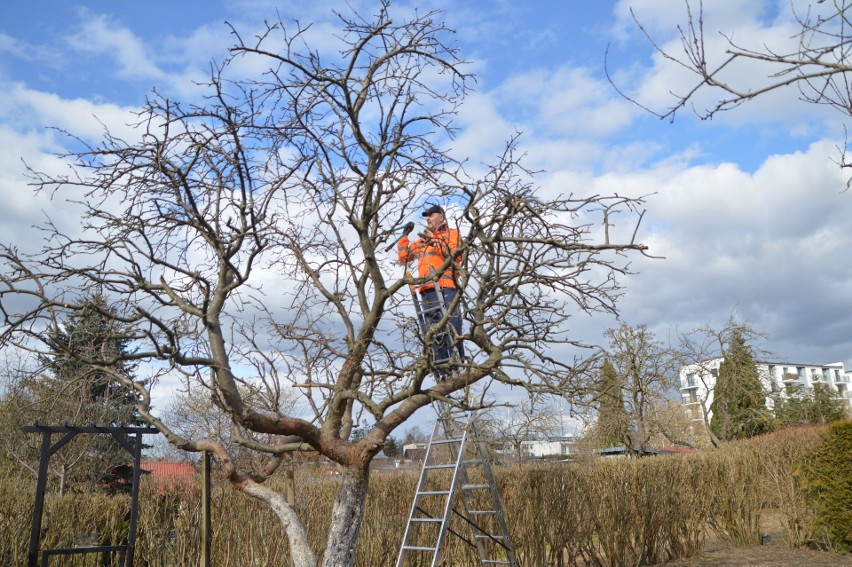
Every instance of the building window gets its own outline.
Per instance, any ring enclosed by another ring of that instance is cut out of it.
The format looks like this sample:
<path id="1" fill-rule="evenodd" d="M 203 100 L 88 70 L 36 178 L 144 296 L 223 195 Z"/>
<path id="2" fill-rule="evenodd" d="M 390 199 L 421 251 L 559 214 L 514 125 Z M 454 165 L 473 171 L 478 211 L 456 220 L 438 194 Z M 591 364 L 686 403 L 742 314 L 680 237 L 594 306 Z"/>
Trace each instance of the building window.
<path id="1" fill-rule="evenodd" d="M 694 387 L 696 386 L 695 377 L 695 373 L 688 373 L 686 379 L 686 387 Z"/>
<path id="2" fill-rule="evenodd" d="M 797 367 L 797 373 L 798 379 L 803 381 L 805 378 L 805 371 L 804 367 Z"/>
<path id="3" fill-rule="evenodd" d="M 718 378 L 718 368 L 712 368 L 711 370 L 710 368 L 710 373 L 714 378 Z"/>
<path id="4" fill-rule="evenodd" d="M 827 368 L 823 368 L 822 371 L 822 380 L 828 382 L 829 380 L 829 371 Z"/>

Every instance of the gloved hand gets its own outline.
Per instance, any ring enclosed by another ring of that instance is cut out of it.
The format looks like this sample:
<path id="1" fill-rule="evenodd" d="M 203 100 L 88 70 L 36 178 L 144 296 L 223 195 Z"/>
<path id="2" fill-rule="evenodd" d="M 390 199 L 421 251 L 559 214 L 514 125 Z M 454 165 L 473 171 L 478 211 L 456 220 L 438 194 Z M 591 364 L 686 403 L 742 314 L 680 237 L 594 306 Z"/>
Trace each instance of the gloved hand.
<path id="1" fill-rule="evenodd" d="M 414 229 L 415 227 L 415 223 L 413 222 L 408 222 L 404 227 L 402 232 L 406 235 L 410 234 Z"/>

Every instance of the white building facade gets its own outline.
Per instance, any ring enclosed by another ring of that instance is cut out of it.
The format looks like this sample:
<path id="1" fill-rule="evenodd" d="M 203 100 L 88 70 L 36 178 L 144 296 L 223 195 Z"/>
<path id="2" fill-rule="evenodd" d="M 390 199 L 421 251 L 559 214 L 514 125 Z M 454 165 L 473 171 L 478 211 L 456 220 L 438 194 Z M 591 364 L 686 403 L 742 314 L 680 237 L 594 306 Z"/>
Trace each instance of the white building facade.
<path id="1" fill-rule="evenodd" d="M 542 458 L 557 457 L 568 458 L 576 455 L 576 439 L 571 436 L 558 437 L 554 436 L 540 439 L 530 439 L 521 441 L 521 451 L 524 457 L 529 458 Z"/>
<path id="2" fill-rule="evenodd" d="M 852 371 L 847 372 L 842 362 L 823 365 L 770 362 L 755 362 L 759 377 L 767 394 L 779 394 L 784 397 L 802 389 L 812 389 L 815 385 L 820 384 L 838 393 L 839 397 L 844 400 L 848 411 L 852 410 L 852 392 L 849 387 L 852 380 Z M 680 391 L 687 415 L 694 420 L 703 422 L 703 410 L 708 411 L 708 420 L 711 415 L 710 409 L 713 399 L 713 391 L 723 357 L 685 366 L 680 369 Z M 767 407 L 772 408 L 772 399 L 767 396 Z"/>

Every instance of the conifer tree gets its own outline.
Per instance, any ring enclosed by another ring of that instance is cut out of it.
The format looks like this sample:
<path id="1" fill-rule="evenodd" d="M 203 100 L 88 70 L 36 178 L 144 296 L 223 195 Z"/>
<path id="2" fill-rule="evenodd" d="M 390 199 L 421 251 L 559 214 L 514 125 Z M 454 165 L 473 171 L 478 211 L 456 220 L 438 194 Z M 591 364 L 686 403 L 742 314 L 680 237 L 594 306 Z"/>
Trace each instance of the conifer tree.
<path id="1" fill-rule="evenodd" d="M 736 333 L 731 338 L 727 352 L 720 366 L 713 394 L 713 401 L 711 405 L 712 416 L 710 422 L 711 431 L 721 440 L 731 440 L 752 437 L 772 430 L 771 419 L 766 407 L 766 393 L 760 381 L 756 365 L 750 349 L 741 334 Z"/>
<path id="2" fill-rule="evenodd" d="M 126 359 L 129 349 L 130 336 L 128 331 L 110 317 L 112 312 L 103 295 L 95 294 L 87 298 L 82 310 L 73 313 L 60 325 L 50 330 L 42 337 L 51 352 L 40 357 L 41 369 L 27 378 L 21 397 L 22 406 L 19 415 L 23 426 L 37 422 L 52 424 L 118 426 L 144 424 L 136 408 L 136 399 L 131 390 L 123 385 L 118 376 L 132 381 L 135 366 Z M 70 484 L 89 492 L 99 483 L 108 490 L 130 489 L 128 468 L 118 466 L 126 463 L 130 455 L 109 435 L 79 435 L 50 460 L 56 475 L 60 477 L 60 490 L 64 491 Z"/>
<path id="3" fill-rule="evenodd" d="M 83 309 L 70 315 L 61 327 L 53 329 L 47 334 L 46 341 L 52 351 L 52 355 L 41 357 L 46 372 L 39 378 L 41 394 L 48 397 L 61 397 L 73 404 L 70 408 L 66 406 L 66 418 L 73 418 L 77 424 L 120 425 L 139 425 L 144 423 L 136 410 L 136 400 L 131 390 L 123 386 L 116 375 L 132 380 L 135 367 L 125 359 L 130 340 L 128 332 L 111 319 L 111 311 L 103 296 L 97 294 L 90 297 Z"/>
<path id="4" fill-rule="evenodd" d="M 601 447 L 612 447 L 626 444 L 629 437 L 629 417 L 625 409 L 622 388 L 622 381 L 609 359 L 605 359 L 601 368 L 600 381 L 600 389 L 598 401 L 598 415 L 596 429 Z"/>

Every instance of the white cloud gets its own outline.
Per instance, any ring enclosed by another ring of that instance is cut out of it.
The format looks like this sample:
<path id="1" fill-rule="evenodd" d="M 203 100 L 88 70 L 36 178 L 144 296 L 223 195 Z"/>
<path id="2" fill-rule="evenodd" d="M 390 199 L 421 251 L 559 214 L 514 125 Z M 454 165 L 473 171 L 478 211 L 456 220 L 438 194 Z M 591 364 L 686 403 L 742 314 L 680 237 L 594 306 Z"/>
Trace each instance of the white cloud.
<path id="1" fill-rule="evenodd" d="M 4 53 L 17 58 L 27 58 L 27 50 L 25 45 L 17 39 L 5 33 L 0 33 L 0 53 Z"/>
<path id="2" fill-rule="evenodd" d="M 134 120 L 134 109 L 110 103 L 98 103 L 82 98 L 66 99 L 57 94 L 44 92 L 31 89 L 22 84 L 12 84 L 0 89 L 0 117 L 7 124 L 21 131 L 51 127 L 66 130 L 79 137 L 90 140 L 102 139 L 105 125 L 115 134 L 121 136 L 129 136 L 135 130 L 127 125 Z"/>
<path id="3" fill-rule="evenodd" d="M 148 78 L 156 80 L 162 79 L 165 74 L 155 63 L 151 47 L 148 46 L 129 29 L 103 14 L 97 14 L 85 10 L 81 11 L 82 27 L 67 39 L 69 46 L 81 54 L 104 55 L 113 58 L 118 67 L 119 76 L 126 78 Z"/>
<path id="4" fill-rule="evenodd" d="M 617 96 L 606 81 L 595 76 L 589 69 L 564 65 L 558 69 L 536 68 L 519 75 L 511 77 L 502 84 L 498 91 L 501 102 L 507 109 L 526 111 L 528 118 L 538 131 L 547 135 L 572 136 L 580 135 L 593 138 L 608 136 L 622 129 L 629 124 L 635 108 L 625 100 Z"/>
<path id="5" fill-rule="evenodd" d="M 665 256 L 666 260 L 643 260 L 635 263 L 640 273 L 627 279 L 627 293 L 622 304 L 624 318 L 632 323 L 649 323 L 665 334 L 670 325 L 683 330 L 711 320 L 721 324 L 735 307 L 742 317 L 770 335 L 770 348 L 783 357 L 821 362 L 834 362 L 820 358 L 833 346 L 850 344 L 846 360 L 852 358 L 852 336 L 849 332 L 848 313 L 852 305 L 852 266 L 844 260 L 852 246 L 852 236 L 847 227 L 852 211 L 852 197 L 839 191 L 845 186 L 844 173 L 827 158 L 834 146 L 817 142 L 806 152 L 769 157 L 755 173 L 749 174 L 730 163 L 708 166 L 651 169 L 639 174 L 604 176 L 600 185 L 658 192 L 648 203 L 647 224 L 639 239 L 651 246 L 651 254 Z"/>
<path id="6" fill-rule="evenodd" d="M 678 26 L 684 26 L 688 16 L 688 6 L 694 15 L 698 15 L 699 2 L 688 3 L 684 0 L 619 0 L 613 10 L 614 19 L 613 28 L 614 34 L 622 39 L 629 35 L 634 35 L 638 32 L 637 21 L 646 31 L 654 36 L 662 34 L 672 34 Z M 727 29 L 738 27 L 766 16 L 773 5 L 772 0 L 717 0 L 703 3 L 703 17 L 706 30 Z"/>
<path id="7" fill-rule="evenodd" d="M 734 308 L 770 336 L 772 349 L 785 357 L 825 363 L 852 357 L 852 335 L 848 315 L 852 306 L 852 263 L 846 261 L 852 242 L 847 220 L 852 218 L 852 194 L 841 194 L 845 175 L 829 160 L 837 154 L 832 142 L 820 142 L 799 153 L 780 154 L 763 159 L 753 172 L 735 163 L 721 163 L 709 152 L 717 127 L 684 134 L 672 151 L 667 136 L 684 130 L 662 123 L 656 131 L 617 95 L 587 60 L 581 68 L 563 62 L 527 61 L 510 30 L 534 31 L 502 14 L 522 14 L 514 4 L 502 4 L 485 13 L 477 3 L 441 3 L 462 44 L 462 55 L 493 79 L 503 67 L 526 69 L 500 86 L 483 81 L 458 114 L 459 137 L 451 143 L 457 156 L 471 159 L 467 166 L 471 171 L 498 155 L 515 129 L 525 131 L 520 141 L 531 168 L 548 171 L 538 180 L 546 193 L 650 195 L 640 239 L 666 260 L 634 259 L 638 275 L 625 278 L 624 319 L 631 323 L 648 323 L 664 337 L 669 326 L 685 328 L 709 321 L 723 322 Z M 3 241 L 25 234 L 34 240 L 27 228 L 41 219 L 42 209 L 54 216 L 65 204 L 31 196 L 19 157 L 41 170 L 54 171 L 64 165 L 49 155 L 58 149 L 58 140 L 41 125 L 59 126 L 92 141 L 102 136 L 102 122 L 124 138 L 133 140 L 131 107 L 107 101 L 88 100 L 58 88 L 53 93 L 36 89 L 31 83 L 0 83 L 0 144 L 8 149 L 0 158 L 0 187 L 6 206 L 0 214 Z M 91 14 L 70 45 L 92 58 L 91 72 L 103 76 L 103 93 L 116 93 L 141 78 L 184 100 L 199 95 L 191 80 L 205 79 L 210 57 L 223 58 L 231 41 L 226 27 L 202 14 L 194 28 L 176 34 L 144 35 L 130 22 L 120 23 L 105 15 Z M 691 78 L 660 59 L 651 59 L 648 43 L 640 39 L 625 7 L 632 4 L 648 30 L 669 47 L 676 48 L 676 25 L 685 22 L 684 0 L 624 0 L 615 4 L 616 27 L 625 43 L 616 70 L 618 81 L 646 103 L 664 107 L 671 103 L 670 90 L 682 90 Z M 706 27 L 716 48 L 724 45 L 715 30 L 733 30 L 751 45 L 788 40 L 793 29 L 768 0 L 705 1 Z M 262 28 L 259 16 L 273 18 L 277 7 L 285 21 L 297 15 L 304 22 L 319 20 L 308 33 L 311 43 L 324 52 L 335 49 L 338 25 L 328 9 L 341 6 L 327 0 L 310 6 L 261 0 L 245 0 L 232 6 L 235 25 L 247 40 Z M 721 125 L 782 124 L 791 135 L 806 140 L 822 132 L 823 110 L 797 101 L 794 90 L 720 117 Z M 573 336 L 594 341 L 594 330 L 608 325 L 606 318 L 576 318 Z M 46 45 L 23 45 L 17 38 L 1 36 L 0 52 L 20 58 Z M 257 77 L 269 62 L 241 60 L 232 72 Z M 281 282 L 261 270 L 259 279 L 273 295 Z M 766 77 L 752 69 L 743 69 L 734 78 Z M 756 129 L 743 127 L 743 144 L 749 144 Z M 104 57 L 114 62 L 123 81 L 117 81 Z M 359 2 L 359 7 L 372 15 L 375 2 Z M 38 56 L 40 72 L 45 73 L 47 58 Z M 60 58 L 67 65 L 75 54 L 69 51 Z M 402 13 L 412 10 L 410 4 L 397 6 Z"/>

